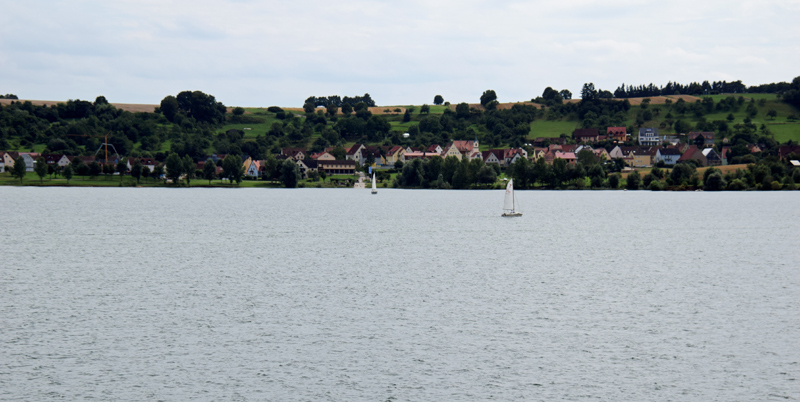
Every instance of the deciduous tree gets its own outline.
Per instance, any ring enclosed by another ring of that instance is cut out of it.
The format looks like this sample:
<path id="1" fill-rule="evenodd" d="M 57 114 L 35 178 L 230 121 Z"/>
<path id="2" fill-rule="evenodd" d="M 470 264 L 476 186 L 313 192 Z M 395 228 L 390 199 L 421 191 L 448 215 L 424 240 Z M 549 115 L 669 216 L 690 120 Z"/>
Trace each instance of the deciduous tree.
<path id="1" fill-rule="evenodd" d="M 192 178 L 194 178 L 196 169 L 196 165 L 193 159 L 189 155 L 185 155 L 182 161 L 182 169 L 185 176 L 186 182 L 189 186 Z"/>
<path id="2" fill-rule="evenodd" d="M 20 178 L 20 184 L 22 183 L 24 178 L 26 174 L 27 167 L 23 157 L 19 156 L 15 161 L 12 171 L 12 177 Z"/>
<path id="3" fill-rule="evenodd" d="M 67 184 L 69 184 L 69 182 L 73 176 L 73 170 L 71 165 L 67 165 L 64 169 L 62 173 L 62 176 L 67 180 Z"/>
<path id="4" fill-rule="evenodd" d="M 297 165 L 294 161 L 290 159 L 286 159 L 281 165 L 281 182 L 285 187 L 289 188 L 293 188 L 297 187 L 299 176 L 299 169 Z"/>
<path id="5" fill-rule="evenodd" d="M 497 100 L 497 96 L 495 91 L 493 90 L 488 90 L 484 91 L 480 98 L 480 104 L 485 107 L 491 102 Z"/>
<path id="6" fill-rule="evenodd" d="M 441 105 L 444 101 L 443 97 L 440 95 L 436 95 L 434 98 L 433 103 L 436 105 Z"/>
<path id="7" fill-rule="evenodd" d="M 131 176 L 135 178 L 137 180 L 137 184 L 139 184 L 143 171 L 143 166 L 140 161 L 136 159 L 131 169 Z"/>
<path id="8" fill-rule="evenodd" d="M 47 175 L 48 173 L 48 166 L 46 163 L 45 159 L 43 157 L 38 157 L 34 166 L 34 171 L 40 178 L 40 183 L 44 182 L 43 181 L 43 177 Z"/>
<path id="9" fill-rule="evenodd" d="M 209 158 L 205 162 L 203 166 L 203 178 L 208 180 L 210 186 L 212 180 L 216 177 L 216 166 L 213 161 L 213 160 Z"/>
<path id="10" fill-rule="evenodd" d="M 175 153 L 170 153 L 165 162 L 167 173 L 167 178 L 172 180 L 173 184 L 177 184 L 180 177 L 183 171 L 183 164 L 181 158 Z"/>

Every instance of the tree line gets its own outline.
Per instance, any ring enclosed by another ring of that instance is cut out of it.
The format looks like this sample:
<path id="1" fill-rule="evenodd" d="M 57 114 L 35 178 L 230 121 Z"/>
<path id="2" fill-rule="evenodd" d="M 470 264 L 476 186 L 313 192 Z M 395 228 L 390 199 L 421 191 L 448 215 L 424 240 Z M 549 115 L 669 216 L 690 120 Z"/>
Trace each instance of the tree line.
<path id="1" fill-rule="evenodd" d="M 338 95 L 328 96 L 322 96 L 318 97 L 314 96 L 310 96 L 304 101 L 304 105 L 311 104 L 315 107 L 326 107 L 329 105 L 333 105 L 337 107 L 342 107 L 345 103 L 353 107 L 357 104 L 363 102 L 369 107 L 375 107 L 376 103 L 371 97 L 368 92 L 361 96 L 356 96 L 352 97 L 344 96 L 343 98 Z"/>

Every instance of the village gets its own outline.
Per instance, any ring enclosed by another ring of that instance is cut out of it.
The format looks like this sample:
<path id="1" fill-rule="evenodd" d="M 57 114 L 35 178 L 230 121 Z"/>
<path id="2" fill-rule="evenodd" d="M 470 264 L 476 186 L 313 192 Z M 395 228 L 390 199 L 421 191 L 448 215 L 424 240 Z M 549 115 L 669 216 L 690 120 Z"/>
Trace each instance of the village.
<path id="1" fill-rule="evenodd" d="M 495 165 L 502 169 L 509 167 L 522 157 L 534 162 L 541 158 L 550 166 L 557 159 L 562 159 L 569 165 L 577 164 L 580 151 L 590 151 L 600 162 L 615 161 L 627 171 L 657 166 L 666 167 L 689 161 L 699 167 L 729 165 L 731 146 L 727 144 L 727 138 L 721 140 L 718 147 L 714 132 L 690 132 L 686 134 L 661 135 L 658 128 L 642 127 L 634 136 L 624 127 L 608 127 L 603 135 L 597 128 L 573 130 L 571 140 L 564 136 L 552 138 L 540 137 L 520 148 L 488 149 L 481 151 L 478 139 L 453 141 L 445 145 L 433 144 L 424 149 L 416 147 L 366 145 L 357 143 L 346 149 L 345 159 L 336 159 L 332 147 L 320 152 L 310 152 L 304 148 L 281 148 L 281 153 L 273 156 L 278 161 L 291 160 L 295 162 L 303 179 L 322 174 L 326 176 L 340 175 L 349 176 L 369 167 L 379 171 L 392 169 L 415 159 L 428 160 L 437 157 L 471 161 L 477 159 L 488 165 Z M 118 155 L 103 157 L 56 154 L 40 154 L 29 152 L 0 151 L 0 171 L 9 172 L 18 158 L 23 158 L 27 172 L 34 172 L 38 158 L 42 158 L 47 165 L 49 174 L 58 174 L 68 165 L 82 164 L 88 166 L 97 163 L 102 174 L 124 174 L 130 172 L 137 160 L 152 176 L 155 172 L 160 177 L 166 172 L 162 162 L 152 158 L 122 158 Z M 267 168 L 266 160 L 256 160 L 247 155 L 242 155 L 242 169 L 245 179 L 258 179 L 263 177 Z M 208 160 L 215 162 L 217 176 L 222 174 L 222 160 L 228 155 L 213 154 L 195 163 L 199 178 Z M 792 154 L 800 154 L 800 145 L 780 145 L 777 156 L 781 160 Z M 757 144 L 747 144 L 747 148 L 752 155 L 762 152 Z M 592 144 L 609 141 L 616 143 L 611 150 Z"/>

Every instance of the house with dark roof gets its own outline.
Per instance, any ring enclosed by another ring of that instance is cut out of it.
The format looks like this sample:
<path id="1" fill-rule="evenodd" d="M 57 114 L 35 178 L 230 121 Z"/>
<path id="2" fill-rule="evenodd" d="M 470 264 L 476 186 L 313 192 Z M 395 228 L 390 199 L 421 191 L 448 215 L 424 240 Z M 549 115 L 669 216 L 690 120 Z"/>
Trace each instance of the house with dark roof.
<path id="1" fill-rule="evenodd" d="M 363 164 L 365 158 L 362 152 L 364 148 L 364 144 L 355 144 L 347 150 L 346 159 L 355 161 L 359 163 L 359 164 Z"/>
<path id="2" fill-rule="evenodd" d="M 505 160 L 504 155 L 504 151 L 501 149 L 489 149 L 491 150 L 481 151 L 481 158 L 484 162 L 486 164 L 492 163 L 501 166 L 503 165 Z"/>
<path id="3" fill-rule="evenodd" d="M 305 148 L 281 148 L 281 154 L 290 157 L 296 161 L 302 159 L 304 159 L 307 152 Z"/>
<path id="4" fill-rule="evenodd" d="M 800 145 L 781 145 L 778 149 L 778 155 L 779 159 L 784 160 L 787 156 L 791 154 L 795 154 L 800 155 Z"/>
<path id="5" fill-rule="evenodd" d="M 718 153 L 712 148 L 705 148 L 701 151 L 706 158 L 708 166 L 718 166 L 722 164 L 722 159 L 719 153 Z"/>
<path id="6" fill-rule="evenodd" d="M 317 160 L 317 169 L 320 171 L 324 171 L 328 176 L 333 175 L 355 175 L 356 160 L 343 160 L 323 161 Z"/>
<path id="7" fill-rule="evenodd" d="M 310 172 L 318 171 L 318 165 L 319 159 L 306 158 L 296 162 L 300 172 L 302 178 L 308 178 Z M 321 161 L 325 161 L 324 159 Z"/>
<path id="8" fill-rule="evenodd" d="M 667 165 L 670 166 L 677 164 L 678 160 L 681 156 L 681 152 L 677 148 L 669 147 L 658 148 L 655 157 L 655 163 L 662 162 Z"/>
<path id="9" fill-rule="evenodd" d="M 44 154 L 40 155 L 45 159 L 46 164 L 55 166 L 56 165 L 63 167 L 67 166 L 70 162 L 69 157 L 63 154 Z"/>
<path id="10" fill-rule="evenodd" d="M 600 140 L 600 134 L 598 128 L 588 128 L 586 129 L 575 129 L 573 132 L 573 137 L 576 142 L 592 142 Z"/>
<path id="11" fill-rule="evenodd" d="M 687 139 L 689 144 L 693 144 L 698 145 L 698 141 L 703 141 L 702 142 L 703 147 L 713 147 L 715 140 L 714 141 L 715 133 L 713 132 L 691 132 L 687 134 Z M 700 140 L 697 138 L 701 138 Z"/>

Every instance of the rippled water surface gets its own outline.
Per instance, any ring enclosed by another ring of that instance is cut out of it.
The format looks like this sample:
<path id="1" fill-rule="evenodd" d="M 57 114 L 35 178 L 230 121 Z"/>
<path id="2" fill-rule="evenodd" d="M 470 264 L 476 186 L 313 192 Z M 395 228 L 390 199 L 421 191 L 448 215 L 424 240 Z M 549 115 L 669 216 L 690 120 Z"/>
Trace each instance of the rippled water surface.
<path id="1" fill-rule="evenodd" d="M 800 193 L 517 192 L 523 218 L 500 218 L 503 191 L 411 191 L 382 189 L 375 197 L 366 190 L 299 189 L 295 190 L 5 188 L 0 194 L 0 400 L 78 400 L 437 401 L 515 400 L 748 401 L 800 399 Z"/>

